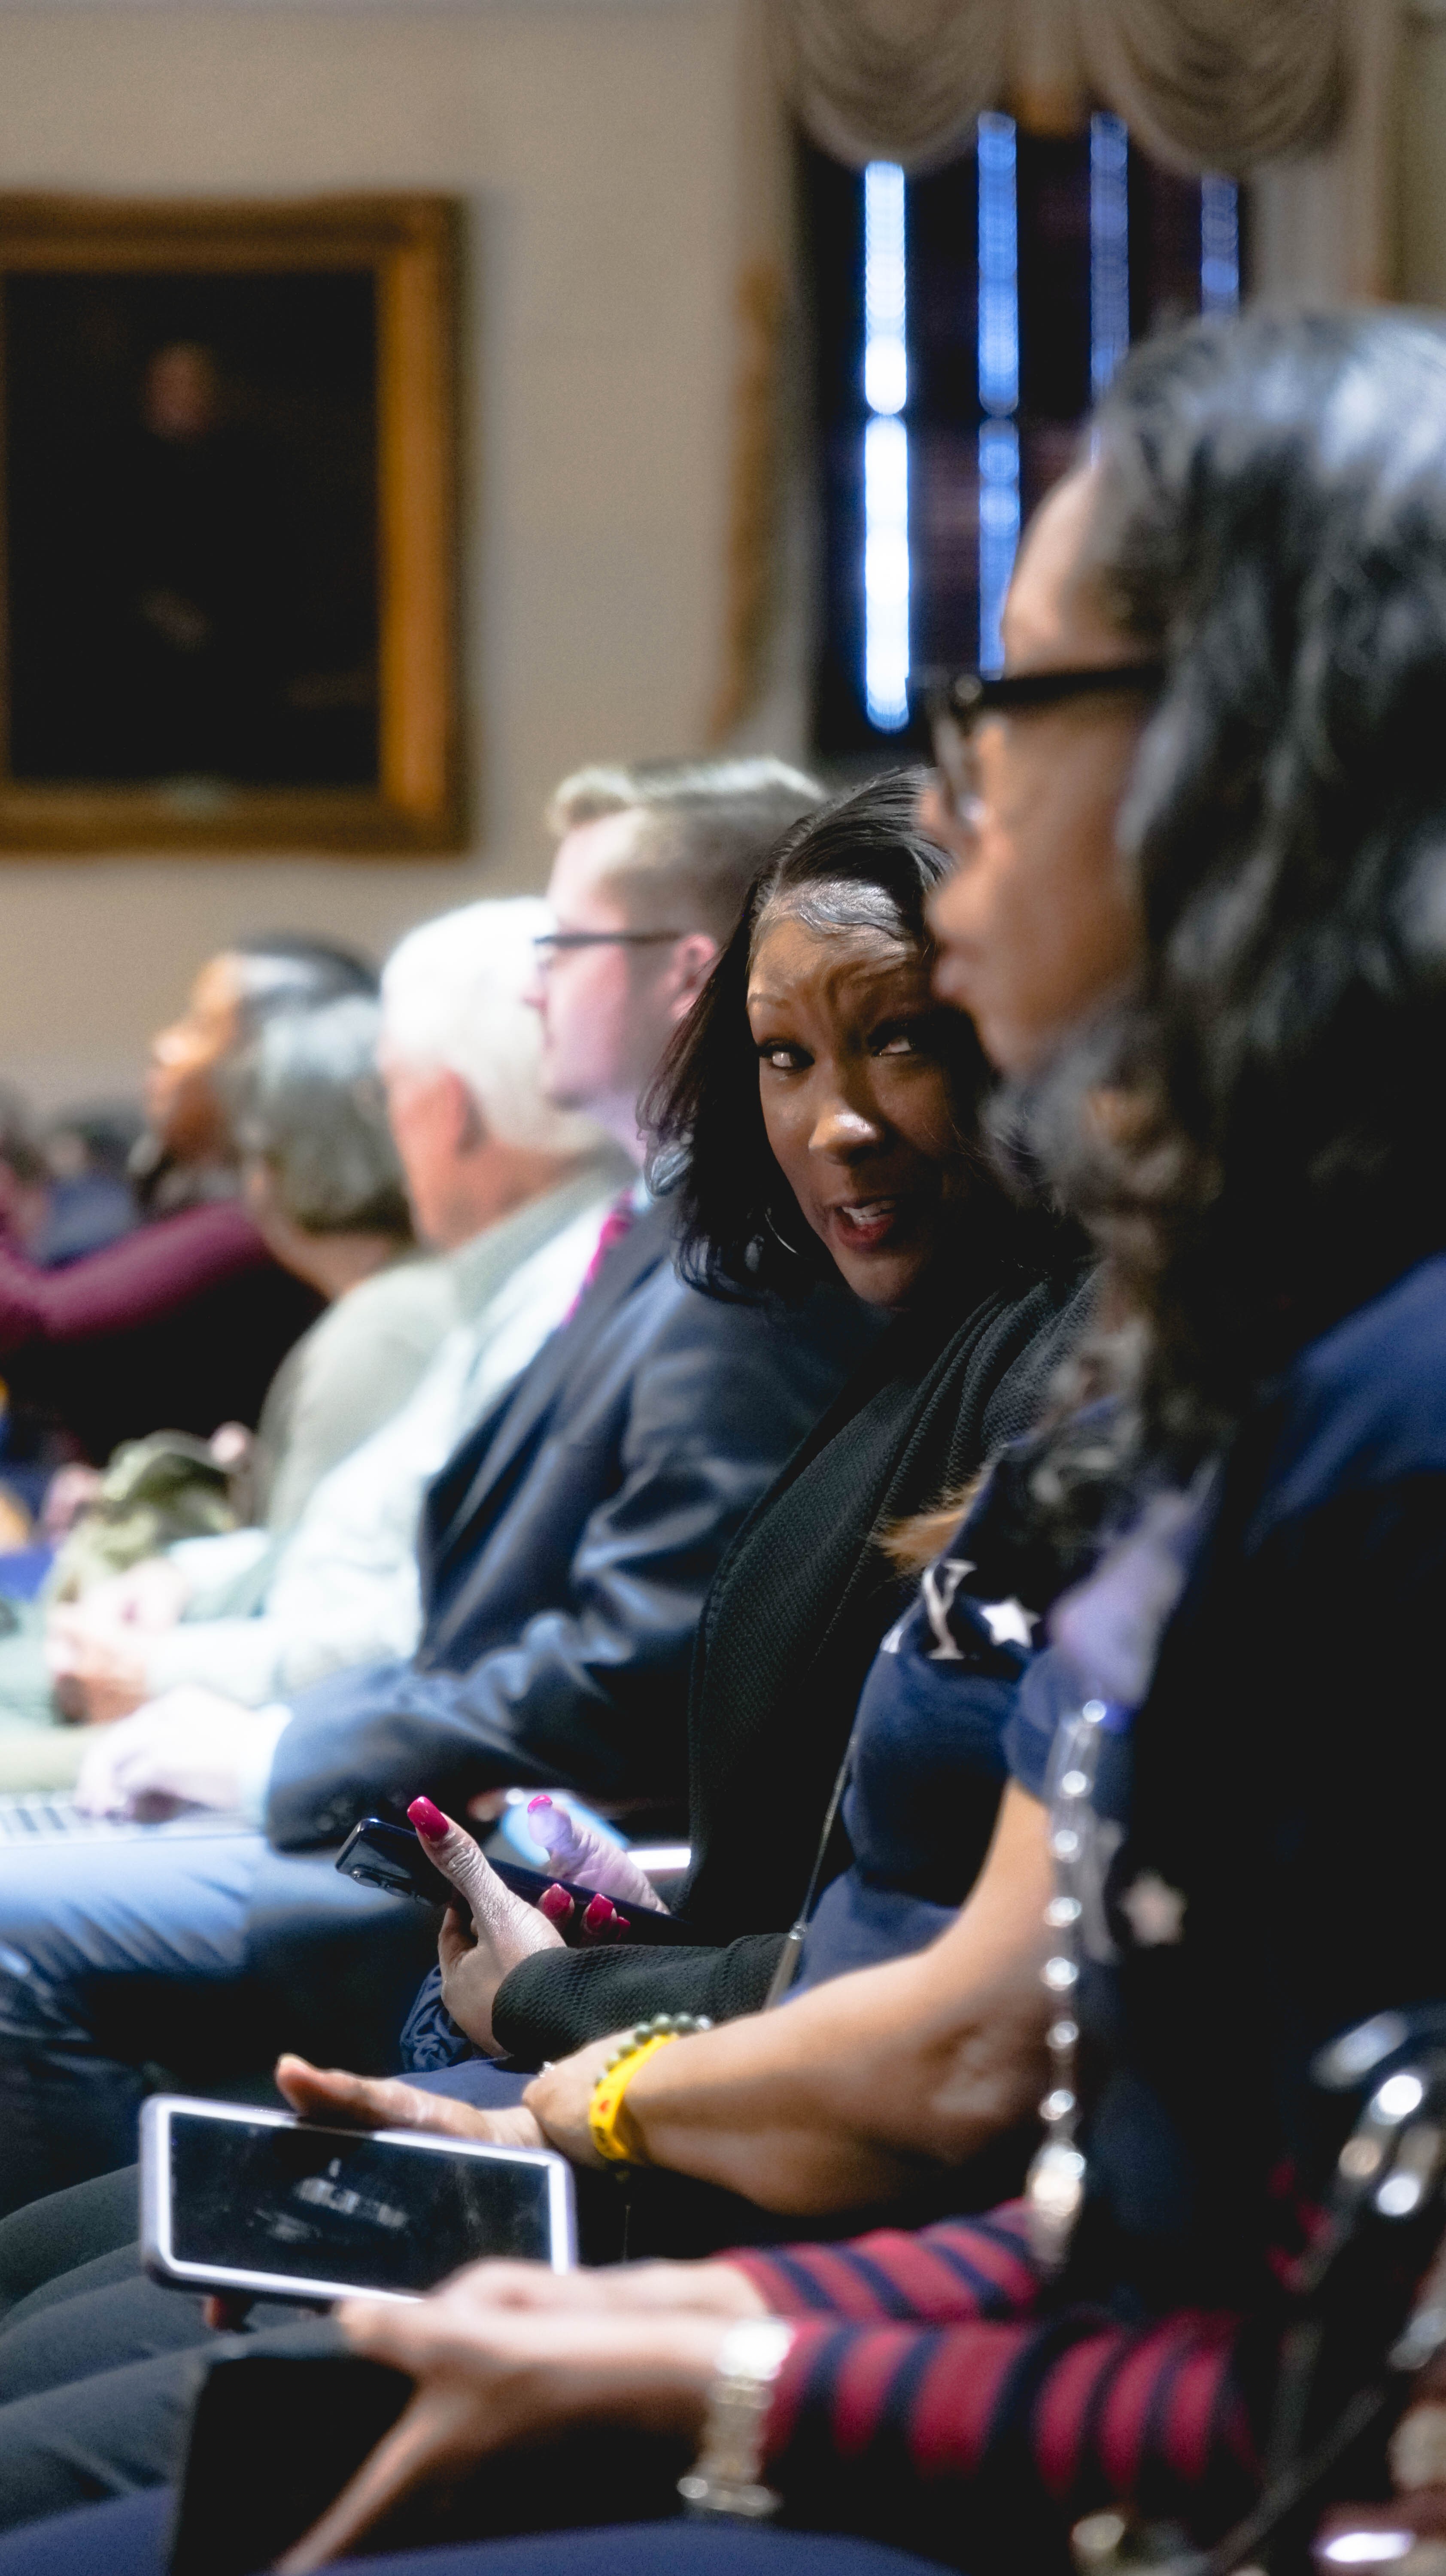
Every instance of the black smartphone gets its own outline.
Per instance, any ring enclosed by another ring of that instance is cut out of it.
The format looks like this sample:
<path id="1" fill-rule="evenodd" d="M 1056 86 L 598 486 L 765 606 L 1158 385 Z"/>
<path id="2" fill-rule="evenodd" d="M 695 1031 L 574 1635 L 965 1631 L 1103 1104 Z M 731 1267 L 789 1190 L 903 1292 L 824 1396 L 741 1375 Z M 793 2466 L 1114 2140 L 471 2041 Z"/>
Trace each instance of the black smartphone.
<path id="1" fill-rule="evenodd" d="M 365 1817 L 353 1830 L 337 1857 L 336 1868 L 359 1882 L 441 1907 L 457 1900 L 457 1891 L 433 1864 L 415 1831 L 376 1817 Z M 625 1900 L 611 1900 L 627 1926 L 626 1940 L 633 1944 L 693 1946 L 696 1936 L 674 1917 Z M 506 1860 L 495 1859 L 489 1864 L 508 1887 L 532 1904 L 552 1885 L 561 1885 L 578 1910 L 565 1938 L 574 1933 L 595 1892 Z"/>
<path id="2" fill-rule="evenodd" d="M 264 2335 L 225 2339 L 204 2358 L 205 2375 L 193 2413 L 169 2560 L 170 2576 L 257 2576 L 312 2527 L 411 2401 L 414 2383 L 402 2373 L 351 2355 L 330 2319 L 286 2328 L 284 2349 Z M 678 2517 L 677 2476 L 688 2464 L 688 2448 L 608 2425 L 488 2456 L 443 2499 L 409 2494 L 360 2543 L 360 2556 L 529 2533 Z"/>
<path id="3" fill-rule="evenodd" d="M 337 1857 L 336 1869 L 360 1883 L 441 1907 L 458 1900 L 458 1892 L 432 1862 L 414 1829 L 369 1816 L 355 1826 Z"/>
<path id="4" fill-rule="evenodd" d="M 572 2269 L 576 2256 L 573 2178 L 565 2159 L 549 2150 L 501 2147 L 426 2132 L 335 2130 L 288 2113 L 158 2094 L 143 2105 L 141 2128 L 142 2255 L 151 2276 L 172 2286 L 309 2302 L 360 2294 L 417 2299 L 458 2267 L 489 2254 L 543 2262 L 555 2270 Z"/>
<path id="5" fill-rule="evenodd" d="M 414 2385 L 404 2374 L 349 2354 L 333 2321 L 318 2319 L 312 2326 L 290 2325 L 284 2354 L 230 2336 L 199 2359 L 206 2370 L 193 2412 L 167 2564 L 169 2576 L 250 2576 L 267 2569 L 316 2522 L 409 2404 Z M 396 2546 L 416 2545 L 415 2527 Z"/>

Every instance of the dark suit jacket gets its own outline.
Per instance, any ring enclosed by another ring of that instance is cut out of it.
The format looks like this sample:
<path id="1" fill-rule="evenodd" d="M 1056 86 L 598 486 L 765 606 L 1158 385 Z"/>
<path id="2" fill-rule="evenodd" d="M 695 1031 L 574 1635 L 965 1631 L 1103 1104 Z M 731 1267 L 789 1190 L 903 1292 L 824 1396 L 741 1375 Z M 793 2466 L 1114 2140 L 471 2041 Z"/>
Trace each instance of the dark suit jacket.
<path id="1" fill-rule="evenodd" d="M 647 1210 L 612 1254 L 577 1312 L 453 1456 L 429 1491 L 420 1538 L 426 1623 L 416 1660 L 335 1675 L 302 1695 L 275 1750 L 266 1830 L 282 1849 L 337 1841 L 362 1813 L 426 1793 L 456 1812 L 469 1796 L 502 1782 L 570 1786 L 600 1799 L 686 1798 L 686 1681 L 702 1599 L 730 1539 L 880 1330 L 874 1317 L 841 1289 L 823 1289 L 792 1315 L 715 1302 L 680 1284 L 671 1265 L 671 1216 L 663 1204 Z"/>

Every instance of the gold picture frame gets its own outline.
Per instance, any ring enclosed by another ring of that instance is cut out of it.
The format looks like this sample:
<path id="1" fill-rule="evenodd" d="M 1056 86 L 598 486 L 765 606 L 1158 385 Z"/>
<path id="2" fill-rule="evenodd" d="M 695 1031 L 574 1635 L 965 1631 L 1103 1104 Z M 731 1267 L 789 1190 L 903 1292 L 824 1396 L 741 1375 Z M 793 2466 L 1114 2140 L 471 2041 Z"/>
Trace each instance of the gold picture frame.
<path id="1" fill-rule="evenodd" d="M 455 599 L 458 207 L 443 197 L 398 195 L 245 202 L 142 202 L 32 195 L 0 200 L 0 852 L 251 851 L 439 852 L 460 846 L 464 828 Z"/>

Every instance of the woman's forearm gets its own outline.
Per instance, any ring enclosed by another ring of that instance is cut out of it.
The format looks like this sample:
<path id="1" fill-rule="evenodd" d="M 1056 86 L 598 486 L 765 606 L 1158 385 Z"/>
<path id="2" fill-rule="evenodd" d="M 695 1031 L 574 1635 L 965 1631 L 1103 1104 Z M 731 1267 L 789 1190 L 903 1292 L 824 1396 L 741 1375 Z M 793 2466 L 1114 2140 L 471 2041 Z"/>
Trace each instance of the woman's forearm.
<path id="1" fill-rule="evenodd" d="M 1041 1915 L 1050 1890 L 1045 1817 L 1038 1803 L 1016 1788 L 1007 1793 L 988 1859 L 972 1897 L 950 1929 L 926 1952 L 835 1980 L 782 2007 L 670 2045 L 642 2065 L 628 2090 L 628 2111 L 650 2161 L 735 2190 L 767 2209 L 798 2214 L 853 2207 L 897 2193 L 931 2165 L 960 2163 L 1032 2109 L 1042 2087 L 1045 2004 L 1038 1972 L 1047 1948 Z M 550 2132 L 549 2095 L 561 2110 L 565 2068 L 529 2089 L 528 2101 Z"/>

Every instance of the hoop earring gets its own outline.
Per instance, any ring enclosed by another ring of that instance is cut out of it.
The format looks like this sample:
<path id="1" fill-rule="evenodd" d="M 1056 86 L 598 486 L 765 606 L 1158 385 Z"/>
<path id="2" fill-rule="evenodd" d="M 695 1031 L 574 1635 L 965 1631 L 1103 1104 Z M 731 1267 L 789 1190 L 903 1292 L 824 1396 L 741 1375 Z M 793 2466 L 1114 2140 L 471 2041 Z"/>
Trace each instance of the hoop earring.
<path id="1" fill-rule="evenodd" d="M 765 1210 L 764 1223 L 768 1232 L 773 1235 L 775 1241 L 784 1252 L 795 1258 L 801 1257 L 799 1249 L 784 1238 L 774 1222 L 771 1211 Z"/>

